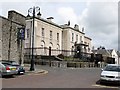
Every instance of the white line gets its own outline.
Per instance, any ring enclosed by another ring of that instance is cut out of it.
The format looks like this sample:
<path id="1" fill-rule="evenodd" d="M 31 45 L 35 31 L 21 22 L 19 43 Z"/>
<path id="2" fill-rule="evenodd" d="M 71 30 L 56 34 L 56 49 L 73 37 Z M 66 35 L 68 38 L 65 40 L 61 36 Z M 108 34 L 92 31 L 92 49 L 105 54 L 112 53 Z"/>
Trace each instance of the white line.
<path id="1" fill-rule="evenodd" d="M 94 84 L 96 85 L 91 85 L 93 86 L 105 88 L 120 88 L 118 87 L 108 86 L 100 85 Z"/>

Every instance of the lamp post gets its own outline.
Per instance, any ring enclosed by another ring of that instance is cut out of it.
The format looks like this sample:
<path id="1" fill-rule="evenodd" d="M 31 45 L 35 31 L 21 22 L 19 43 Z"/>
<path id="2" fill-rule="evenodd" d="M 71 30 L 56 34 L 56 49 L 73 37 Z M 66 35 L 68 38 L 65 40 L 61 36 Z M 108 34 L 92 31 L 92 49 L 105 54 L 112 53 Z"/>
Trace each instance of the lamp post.
<path id="1" fill-rule="evenodd" d="M 33 21 L 32 25 L 33 23 L 32 30 L 32 46 L 30 48 L 32 47 L 32 55 L 31 62 L 30 71 L 34 71 L 34 21 L 36 13 L 37 12 L 39 13 L 37 15 L 41 16 L 40 12 L 40 8 L 39 7 L 35 7 L 34 5 L 34 7 L 29 9 L 28 12 L 27 18 L 28 17 L 30 17 L 30 13 L 31 13 L 33 17 L 32 16 Z M 31 44 L 31 43 L 30 42 L 30 44 Z"/>

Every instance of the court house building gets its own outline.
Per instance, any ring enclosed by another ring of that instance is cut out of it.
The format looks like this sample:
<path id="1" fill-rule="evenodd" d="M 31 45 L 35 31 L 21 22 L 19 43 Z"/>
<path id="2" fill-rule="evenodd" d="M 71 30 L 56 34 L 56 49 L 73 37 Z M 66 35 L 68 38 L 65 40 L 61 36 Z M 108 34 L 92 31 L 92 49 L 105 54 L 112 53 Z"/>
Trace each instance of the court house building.
<path id="1" fill-rule="evenodd" d="M 59 25 L 53 22 L 52 19 L 54 19 L 53 17 L 49 17 L 46 19 L 42 18 L 41 15 L 34 17 L 34 25 L 33 22 L 33 17 L 27 17 L 26 21 L 26 25 L 25 40 L 25 48 L 29 50 L 26 50 L 26 53 L 31 53 L 30 47 L 31 49 L 32 47 L 33 42 L 34 44 L 34 55 L 47 55 L 49 54 L 49 50 L 47 49 L 51 48 L 52 52 L 51 51 L 51 55 L 57 55 L 61 53 L 67 56 L 73 55 L 72 54 L 72 52 L 68 52 L 64 53 L 61 51 L 65 50 L 68 51 L 72 51 L 78 49 L 78 47 L 80 47 L 82 52 L 91 53 L 91 43 L 92 39 L 86 36 L 84 32 L 84 28 L 79 29 L 79 25 L 75 24 L 74 27 L 71 27 L 70 25 L 70 21 L 67 22 L 67 24 L 61 25 Z M 33 31 L 33 27 L 34 29 L 34 42 L 32 40 Z"/>

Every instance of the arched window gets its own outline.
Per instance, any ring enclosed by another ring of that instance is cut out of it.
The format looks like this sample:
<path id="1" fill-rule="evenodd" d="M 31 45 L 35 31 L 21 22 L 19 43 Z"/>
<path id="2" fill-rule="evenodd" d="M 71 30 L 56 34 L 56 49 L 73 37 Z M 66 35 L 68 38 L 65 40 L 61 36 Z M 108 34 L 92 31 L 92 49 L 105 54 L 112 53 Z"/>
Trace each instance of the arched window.
<path id="1" fill-rule="evenodd" d="M 53 45 L 52 42 L 50 42 L 49 47 L 51 47 L 52 49 Z"/>
<path id="2" fill-rule="evenodd" d="M 42 39 L 41 43 L 41 47 L 45 47 L 45 43 Z"/>
<path id="3" fill-rule="evenodd" d="M 45 47 L 45 43 L 42 39 L 41 44 L 41 55 L 46 55 L 46 49 L 43 47 Z"/>

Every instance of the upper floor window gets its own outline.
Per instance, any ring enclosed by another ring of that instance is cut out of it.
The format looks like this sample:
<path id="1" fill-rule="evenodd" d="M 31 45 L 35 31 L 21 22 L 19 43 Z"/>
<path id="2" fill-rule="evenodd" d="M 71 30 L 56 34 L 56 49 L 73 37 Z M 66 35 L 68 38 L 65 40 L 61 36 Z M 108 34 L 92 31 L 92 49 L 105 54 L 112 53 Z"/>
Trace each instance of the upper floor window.
<path id="1" fill-rule="evenodd" d="M 44 37 L 44 28 L 42 28 L 42 37 Z"/>
<path id="2" fill-rule="evenodd" d="M 72 41 L 74 41 L 74 33 L 72 33 Z"/>
<path id="3" fill-rule="evenodd" d="M 76 35 L 76 41 L 78 41 L 78 35 Z"/>
<path id="4" fill-rule="evenodd" d="M 30 35 L 29 29 L 25 30 L 28 32 L 26 32 L 27 36 L 26 34 L 27 38 L 29 38 L 29 33 Z"/>
<path id="5" fill-rule="evenodd" d="M 59 41 L 59 33 L 57 33 L 57 41 Z"/>
<path id="6" fill-rule="evenodd" d="M 52 39 L 52 31 L 50 31 L 50 39 Z"/>
<path id="7" fill-rule="evenodd" d="M 80 36 L 80 43 L 82 40 L 82 36 Z"/>
<path id="8" fill-rule="evenodd" d="M 87 42 L 85 42 L 83 43 L 87 45 Z"/>

